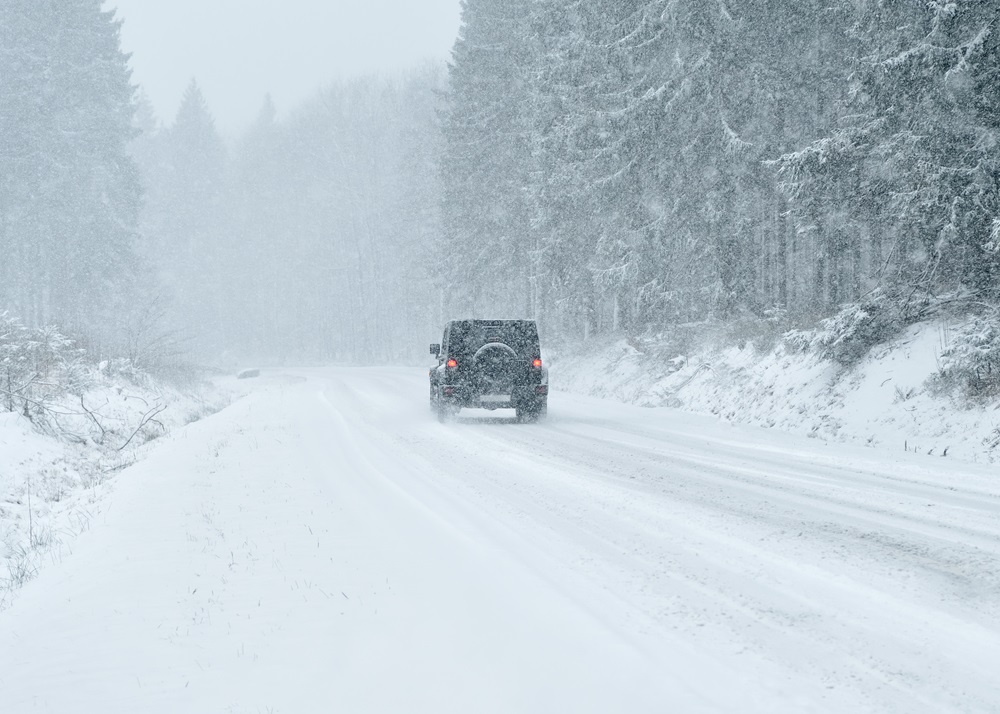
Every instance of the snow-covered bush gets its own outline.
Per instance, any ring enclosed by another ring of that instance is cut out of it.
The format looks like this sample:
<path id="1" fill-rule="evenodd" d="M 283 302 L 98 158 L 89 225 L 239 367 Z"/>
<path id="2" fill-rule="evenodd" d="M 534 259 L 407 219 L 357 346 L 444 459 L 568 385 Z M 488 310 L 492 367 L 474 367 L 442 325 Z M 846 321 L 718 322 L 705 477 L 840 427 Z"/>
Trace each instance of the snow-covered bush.
<path id="1" fill-rule="evenodd" d="M 81 445 L 96 445 L 107 453 L 120 452 L 130 445 L 144 443 L 165 433 L 167 426 L 159 417 L 171 403 L 201 402 L 195 395 L 205 384 L 190 379 L 186 385 L 155 378 L 129 358 L 115 358 L 97 362 L 73 340 L 53 328 L 33 329 L 5 313 L 0 313 L 0 412 L 16 413 L 29 420 L 38 431 Z M 188 415 L 170 415 L 175 423 L 189 422 L 218 409 L 215 403 L 192 404 Z"/>
<path id="2" fill-rule="evenodd" d="M 116 358 L 99 363 L 98 370 L 103 378 L 111 380 L 124 380 L 132 384 L 146 387 L 152 385 L 152 380 L 150 374 L 137 366 L 131 358 Z"/>
<path id="3" fill-rule="evenodd" d="M 787 311 L 776 307 L 764 311 L 763 315 L 745 313 L 736 318 L 725 322 L 717 343 L 720 347 L 737 346 L 742 348 L 751 343 L 756 351 L 765 352 L 770 351 L 790 327 L 791 319 Z"/>
<path id="4" fill-rule="evenodd" d="M 0 411 L 18 412 L 40 426 L 51 427 L 59 412 L 53 408 L 56 401 L 68 394 L 80 395 L 92 384 L 91 374 L 83 359 L 83 351 L 77 348 L 72 340 L 51 327 L 38 329 L 29 328 L 6 313 L 0 313 Z"/>
<path id="5" fill-rule="evenodd" d="M 861 301 L 846 305 L 834 316 L 822 321 L 818 329 L 805 331 L 797 330 L 786 332 L 782 339 L 787 347 L 794 351 L 814 351 L 822 357 L 844 365 L 855 364 L 875 346 L 888 341 L 908 326 L 926 317 L 931 306 L 931 301 L 928 297 L 902 296 L 878 288 Z"/>
<path id="6" fill-rule="evenodd" d="M 948 391 L 957 388 L 970 398 L 988 398 L 1000 395 L 1000 315 L 993 314 L 976 318 L 966 324 L 953 334 L 950 344 L 941 354 L 939 371 L 932 381 L 932 386 L 939 391 Z"/>

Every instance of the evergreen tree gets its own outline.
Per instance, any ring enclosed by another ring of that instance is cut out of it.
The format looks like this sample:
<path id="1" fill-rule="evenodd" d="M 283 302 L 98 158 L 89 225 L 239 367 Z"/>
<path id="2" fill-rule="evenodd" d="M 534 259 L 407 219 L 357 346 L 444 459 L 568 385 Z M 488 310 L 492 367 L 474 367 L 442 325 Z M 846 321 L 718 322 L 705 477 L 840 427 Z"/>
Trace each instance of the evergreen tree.
<path id="1" fill-rule="evenodd" d="M 277 111 L 271 96 L 267 95 L 252 127 L 239 145 L 235 154 L 226 203 L 231 207 L 232 227 L 227 232 L 232 238 L 226 243 L 227 255 L 225 260 L 227 289 L 224 304 L 228 307 L 226 321 L 232 334 L 228 343 L 238 345 L 252 354 L 265 354 L 269 346 L 280 343 L 282 336 L 282 322 L 286 314 L 290 285 L 296 284 L 295 276 L 285 269 L 282 253 L 288 237 L 282 210 L 288 198 L 283 182 L 289 168 L 283 163 L 284 137 L 277 121 Z"/>
<path id="2" fill-rule="evenodd" d="M 126 311 L 136 269 L 135 248 L 141 192 L 137 171 L 128 150 L 133 136 L 134 93 L 126 58 L 120 48 L 119 23 L 99 0 L 73 0 L 61 3 L 38 3 L 13 0 L 0 7 L 0 167 L 3 198 L 0 207 L 0 249 L 9 260 L 4 300 L 30 323 L 55 322 L 97 338 L 113 329 L 115 317 Z"/>
<path id="3" fill-rule="evenodd" d="M 444 242 L 441 262 L 445 285 L 464 285 L 469 295 L 448 294 L 457 311 L 488 310 L 524 315 L 533 313 L 531 282 L 535 247 L 526 192 L 532 167 L 531 138 L 532 111 L 527 82 L 534 52 L 529 41 L 532 4 L 529 0 L 463 0 L 462 25 L 449 70 L 449 103 L 443 121 L 444 146 L 441 167 Z"/>
<path id="4" fill-rule="evenodd" d="M 194 330 L 203 344 L 222 344 L 224 325 L 220 307 L 226 288 L 220 279 L 220 272 L 224 270 L 226 251 L 221 242 L 226 239 L 224 205 L 227 153 L 205 99 L 196 81 L 192 80 L 184 95 L 177 115 L 163 142 L 167 174 L 159 198 L 162 203 L 150 207 L 160 227 L 159 235 L 150 241 L 161 278 L 172 291 L 178 314 L 183 316 L 178 329 Z"/>
<path id="5" fill-rule="evenodd" d="M 989 289 L 995 284 L 996 262 L 987 250 L 998 198 L 995 126 L 989 127 L 989 98 L 995 94 L 996 68 L 996 19 L 1000 6 L 996 0 L 918 4 L 889 0 L 848 5 L 855 60 L 850 104 L 844 107 L 837 129 L 808 148 L 783 159 L 795 192 L 825 206 L 814 211 L 843 216 L 864 226 L 869 270 L 880 283 L 910 296 L 917 290 Z M 830 274 L 844 271 L 833 265 Z"/>
<path id="6" fill-rule="evenodd" d="M 530 87 L 533 107 L 532 148 L 534 163 L 529 192 L 534 231 L 538 237 L 536 291 L 544 320 L 585 335 L 593 329 L 598 310 L 596 288 L 592 267 L 600 232 L 591 209 L 599 204 L 598 170 L 593 161 L 601 136 L 592 101 L 596 93 L 595 83 L 605 70 L 603 53 L 596 50 L 588 21 L 594 18 L 585 5 L 569 5 L 560 0 L 546 0 L 537 7 L 532 29 L 532 38 L 545 62 L 540 62 Z"/>

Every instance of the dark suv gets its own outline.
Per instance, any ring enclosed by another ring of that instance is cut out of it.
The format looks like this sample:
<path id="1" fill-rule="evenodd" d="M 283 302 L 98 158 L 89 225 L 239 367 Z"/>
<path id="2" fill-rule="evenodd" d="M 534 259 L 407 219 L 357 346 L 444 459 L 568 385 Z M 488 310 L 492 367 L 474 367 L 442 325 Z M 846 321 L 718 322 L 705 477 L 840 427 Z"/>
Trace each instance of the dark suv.
<path id="1" fill-rule="evenodd" d="M 445 327 L 442 344 L 431 344 L 431 351 L 438 359 L 438 365 L 430 370 L 430 406 L 442 423 L 455 415 L 463 408 L 489 409 L 513 408 L 519 421 L 537 421 L 547 411 L 548 373 L 541 360 L 537 326 L 532 320 L 462 320 L 449 322 Z"/>

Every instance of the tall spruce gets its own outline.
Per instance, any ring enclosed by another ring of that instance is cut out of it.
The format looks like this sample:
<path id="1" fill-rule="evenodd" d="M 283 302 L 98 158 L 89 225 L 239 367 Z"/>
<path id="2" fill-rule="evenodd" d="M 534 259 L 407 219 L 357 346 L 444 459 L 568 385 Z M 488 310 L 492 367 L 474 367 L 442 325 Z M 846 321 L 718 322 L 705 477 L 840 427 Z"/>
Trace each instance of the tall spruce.
<path id="1" fill-rule="evenodd" d="M 149 241 L 162 280 L 172 289 L 172 299 L 178 306 L 179 323 L 175 328 L 184 330 L 204 344 L 213 344 L 217 350 L 225 341 L 223 316 L 220 309 L 227 290 L 219 275 L 225 268 L 225 249 L 222 243 L 231 238 L 225 230 L 224 197 L 227 166 L 227 153 L 205 98 L 196 81 L 192 80 L 184 95 L 175 120 L 165 136 L 164 147 L 166 166 L 165 186 L 158 194 L 161 204 L 151 206 L 161 228 L 159 235 Z"/>
<path id="2" fill-rule="evenodd" d="M 854 226 L 850 245 L 835 244 L 828 252 L 833 262 L 853 253 L 869 285 L 881 286 L 906 299 L 917 291 L 927 293 L 972 290 L 995 293 L 997 262 L 988 248 L 1000 197 L 995 149 L 998 138 L 996 124 L 990 125 L 989 97 L 995 95 L 997 56 L 997 21 L 1000 5 L 996 0 L 915 4 L 888 0 L 847 5 L 854 62 L 849 103 L 845 104 L 832 131 L 814 143 L 781 159 L 799 206 L 810 205 L 809 212 L 834 231 Z M 844 266 L 834 262 L 826 270 L 828 282 L 845 272 Z"/>
<path id="3" fill-rule="evenodd" d="M 449 287 L 447 298 L 457 312 L 484 311 L 531 314 L 536 310 L 532 300 L 535 248 L 527 190 L 532 169 L 532 108 L 529 80 L 534 54 L 531 38 L 532 1 L 528 0 L 463 0 L 462 24 L 449 69 L 449 94 L 442 127 L 444 146 L 441 164 L 443 235 L 441 270 L 444 284 Z"/>
<path id="4" fill-rule="evenodd" d="M 68 0 L 56 4 L 11 0 L 0 5 L 0 256 L 0 301 L 30 324 L 54 322 L 97 341 L 111 339 L 117 321 L 128 309 L 136 268 L 136 244 L 141 188 L 128 146 L 133 137 L 134 94 L 127 57 L 120 49 L 119 21 L 96 0 Z"/>

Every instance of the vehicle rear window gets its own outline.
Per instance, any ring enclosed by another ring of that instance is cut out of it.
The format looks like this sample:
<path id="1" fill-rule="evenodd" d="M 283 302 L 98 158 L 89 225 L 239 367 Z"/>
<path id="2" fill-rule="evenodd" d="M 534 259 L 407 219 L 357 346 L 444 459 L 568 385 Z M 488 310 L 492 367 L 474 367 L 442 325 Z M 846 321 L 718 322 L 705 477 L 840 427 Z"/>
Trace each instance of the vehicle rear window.
<path id="1" fill-rule="evenodd" d="M 508 345 L 522 358 L 531 359 L 539 355 L 537 327 L 533 321 L 511 321 L 495 322 L 477 321 L 470 322 L 453 323 L 449 335 L 449 352 L 454 355 L 463 355 L 472 354 L 487 343 L 499 342 Z"/>

